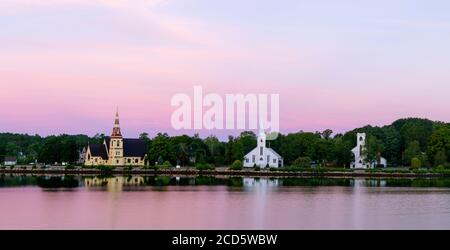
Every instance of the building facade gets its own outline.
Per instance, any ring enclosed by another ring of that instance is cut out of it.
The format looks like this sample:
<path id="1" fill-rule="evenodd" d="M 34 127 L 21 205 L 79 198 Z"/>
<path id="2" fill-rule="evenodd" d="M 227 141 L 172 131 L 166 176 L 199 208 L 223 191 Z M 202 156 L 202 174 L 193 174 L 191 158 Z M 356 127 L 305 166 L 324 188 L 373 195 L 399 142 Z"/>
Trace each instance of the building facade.
<path id="1" fill-rule="evenodd" d="M 12 157 L 6 156 L 8 157 L 5 157 L 4 161 L 4 165 L 7 166 L 13 166 L 17 164 L 17 159 L 16 157 Z"/>
<path id="2" fill-rule="evenodd" d="M 147 153 L 147 146 L 145 141 L 140 139 L 131 139 L 123 138 L 121 132 L 118 112 L 116 112 L 113 130 L 111 136 L 105 138 L 102 144 L 95 144 L 86 146 L 84 165 L 89 166 L 107 165 L 108 166 L 145 166 L 146 162 L 145 161 Z"/>
<path id="3" fill-rule="evenodd" d="M 364 133 L 357 133 L 357 143 L 356 147 L 352 149 L 352 153 L 353 153 L 355 158 L 354 162 L 351 163 L 351 168 L 357 168 L 362 169 L 373 168 L 377 166 L 378 164 L 376 161 L 370 162 L 367 161 L 364 151 L 366 150 L 366 134 Z M 384 157 L 380 157 L 380 164 L 384 167 L 388 166 L 387 165 L 387 161 Z"/>
<path id="4" fill-rule="evenodd" d="M 276 152 L 272 149 L 266 146 L 266 136 L 265 132 L 261 130 L 258 136 L 257 141 L 257 147 L 251 151 L 244 157 L 244 161 L 243 166 L 246 167 L 252 167 L 257 166 L 263 168 L 267 166 L 275 168 L 282 167 L 284 163 L 282 157 Z"/>

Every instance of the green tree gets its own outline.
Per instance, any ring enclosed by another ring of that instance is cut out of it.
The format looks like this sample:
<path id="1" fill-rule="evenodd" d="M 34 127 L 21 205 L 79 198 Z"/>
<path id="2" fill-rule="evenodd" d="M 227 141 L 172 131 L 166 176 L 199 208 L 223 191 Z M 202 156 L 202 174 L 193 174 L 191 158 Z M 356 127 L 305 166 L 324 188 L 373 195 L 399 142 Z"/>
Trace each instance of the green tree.
<path id="1" fill-rule="evenodd" d="M 413 141 L 409 143 L 407 148 L 406 149 L 403 154 L 403 162 L 405 166 L 410 165 L 412 158 L 416 158 L 415 157 L 419 158 L 421 154 L 421 152 L 420 145 L 418 141 Z"/>
<path id="2" fill-rule="evenodd" d="M 243 164 L 242 161 L 238 160 L 235 160 L 230 168 L 230 169 L 235 170 L 241 170 L 243 168 Z"/>
<path id="3" fill-rule="evenodd" d="M 381 140 L 372 135 L 368 135 L 366 139 L 366 147 L 363 151 L 363 153 L 368 162 L 375 162 L 380 165 L 381 155 L 384 150 L 384 145 Z"/>
<path id="4" fill-rule="evenodd" d="M 402 160 L 401 156 L 402 152 L 401 143 L 401 137 L 399 132 L 392 126 L 388 126 L 384 128 L 383 127 L 384 135 L 384 140 L 383 142 L 385 146 L 385 151 L 384 149 L 383 155 L 387 160 L 390 163 L 394 165 L 400 165 Z"/>
<path id="5" fill-rule="evenodd" d="M 351 142 L 347 141 L 342 138 L 336 138 L 334 142 L 333 150 L 333 154 L 332 158 L 335 160 L 335 164 L 338 166 L 345 167 L 349 166 L 352 160 L 353 160 L 353 156 L 351 152 L 352 146 L 351 147 Z"/>
<path id="6" fill-rule="evenodd" d="M 435 166 L 444 165 L 446 162 L 447 164 L 447 157 L 444 150 L 442 150 L 437 152 L 434 158 L 434 164 Z"/>
<path id="7" fill-rule="evenodd" d="M 307 168 L 311 167 L 311 161 L 312 161 L 310 157 L 298 157 L 293 163 L 294 166 L 303 168 Z"/>
<path id="8" fill-rule="evenodd" d="M 329 140 L 330 139 L 332 134 L 333 134 L 333 130 L 329 129 L 324 130 L 321 134 L 321 135 L 325 140 Z"/>
<path id="9" fill-rule="evenodd" d="M 413 157 L 411 160 L 411 167 L 414 168 L 419 168 L 423 165 L 422 164 L 421 160 L 417 157 Z"/>
<path id="10" fill-rule="evenodd" d="M 439 165 L 434 162 L 436 156 L 439 152 L 443 151 L 446 156 L 449 157 L 450 155 L 450 128 L 447 126 L 441 126 L 441 127 L 435 130 L 431 135 L 428 141 L 428 145 L 427 154 L 430 159 L 433 160 L 433 165 Z M 445 161 L 449 161 L 448 157 Z M 441 156 L 443 155 L 441 152 Z"/>
<path id="11" fill-rule="evenodd" d="M 148 153 L 148 157 L 150 161 L 150 163 L 156 162 L 157 161 L 159 157 L 161 157 L 166 160 L 174 159 L 174 152 L 171 150 L 170 145 L 169 138 L 168 134 L 164 133 L 165 134 L 158 133 L 156 137 L 153 139 Z"/>

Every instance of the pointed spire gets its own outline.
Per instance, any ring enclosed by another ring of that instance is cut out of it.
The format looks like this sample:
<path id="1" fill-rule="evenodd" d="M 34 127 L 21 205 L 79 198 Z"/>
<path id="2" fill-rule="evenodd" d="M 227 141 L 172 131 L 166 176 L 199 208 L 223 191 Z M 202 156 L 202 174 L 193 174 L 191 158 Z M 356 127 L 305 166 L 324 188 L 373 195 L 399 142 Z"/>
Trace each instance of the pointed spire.
<path id="1" fill-rule="evenodd" d="M 118 111 L 118 107 L 117 107 L 115 116 L 115 120 L 112 134 L 111 136 L 114 137 L 122 137 L 120 129 L 119 115 Z"/>

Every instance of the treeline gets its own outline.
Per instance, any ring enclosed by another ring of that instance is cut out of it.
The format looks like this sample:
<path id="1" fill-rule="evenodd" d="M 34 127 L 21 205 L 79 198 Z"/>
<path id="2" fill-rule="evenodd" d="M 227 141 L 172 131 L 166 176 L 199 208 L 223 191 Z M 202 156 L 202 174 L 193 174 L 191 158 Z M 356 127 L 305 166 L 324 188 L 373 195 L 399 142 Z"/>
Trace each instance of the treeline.
<path id="1" fill-rule="evenodd" d="M 79 158 L 79 151 L 90 142 L 91 143 L 100 143 L 105 135 L 97 135 L 91 138 L 85 135 L 65 135 L 42 137 L 38 135 L 17 134 L 7 133 L 0 133 L 0 161 L 3 162 L 5 156 L 13 156 L 17 158 L 19 164 L 26 164 L 33 163 L 36 161 L 42 163 L 49 163 L 62 162 L 75 163 Z"/>
<path id="2" fill-rule="evenodd" d="M 368 135 L 368 146 L 366 154 L 370 161 L 377 161 L 381 156 L 387 159 L 389 166 L 400 166 L 431 167 L 448 164 L 450 156 L 450 123 L 436 122 L 425 119 L 412 118 L 398 120 L 390 125 L 381 127 L 367 126 L 350 131 L 344 134 L 335 134 L 330 130 L 319 132 L 301 132 L 279 135 L 276 140 L 268 141 L 268 145 L 284 157 L 285 165 L 290 165 L 308 159 L 322 166 L 349 167 L 353 159 L 351 151 L 356 145 L 356 134 L 361 131 Z M 146 140 L 148 147 L 148 161 L 151 165 L 168 161 L 173 165 L 179 164 L 184 166 L 199 163 L 209 163 L 217 166 L 230 165 L 236 160 L 242 160 L 245 154 L 255 148 L 257 143 L 256 134 L 246 131 L 235 137 L 231 136 L 225 141 L 221 141 L 213 135 L 203 139 L 198 136 L 171 136 L 161 133 L 152 138 L 145 133 L 141 134 L 141 138 Z M 14 134 L 0 134 L 0 160 L 5 156 L 19 156 L 23 152 L 22 161 L 26 163 L 35 161 L 48 163 L 61 162 L 75 162 L 78 158 L 78 151 L 89 143 L 100 143 L 105 135 L 97 135 L 91 138 L 84 135 L 66 135 L 45 137 Z"/>

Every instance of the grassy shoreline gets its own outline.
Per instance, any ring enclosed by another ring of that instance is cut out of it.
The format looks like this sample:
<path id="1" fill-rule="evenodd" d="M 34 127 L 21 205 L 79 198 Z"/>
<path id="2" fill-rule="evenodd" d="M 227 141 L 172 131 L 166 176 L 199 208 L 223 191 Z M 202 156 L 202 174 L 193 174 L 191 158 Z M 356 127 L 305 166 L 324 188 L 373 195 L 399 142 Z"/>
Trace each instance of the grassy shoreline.
<path id="1" fill-rule="evenodd" d="M 227 168 L 217 168 L 213 170 L 199 170 L 195 168 L 182 168 L 178 169 L 174 168 L 79 168 L 72 167 L 46 168 L 34 168 L 17 166 L 11 169 L 0 167 L 0 174 L 21 174 L 44 175 L 62 174 L 75 175 L 103 175 L 107 174 L 114 175 L 155 175 L 186 176 L 196 176 L 200 175 L 209 176 L 231 176 L 254 177 L 305 177 L 354 178 L 358 177 L 371 178 L 450 178 L 450 172 L 447 170 L 439 171 L 431 169 L 427 170 L 421 169 L 414 170 L 406 169 L 376 169 L 364 170 L 342 169 L 329 168 L 305 169 L 280 169 L 276 170 L 272 169 L 268 170 L 261 169 L 261 170 L 248 169 L 238 170 L 231 170 Z"/>

